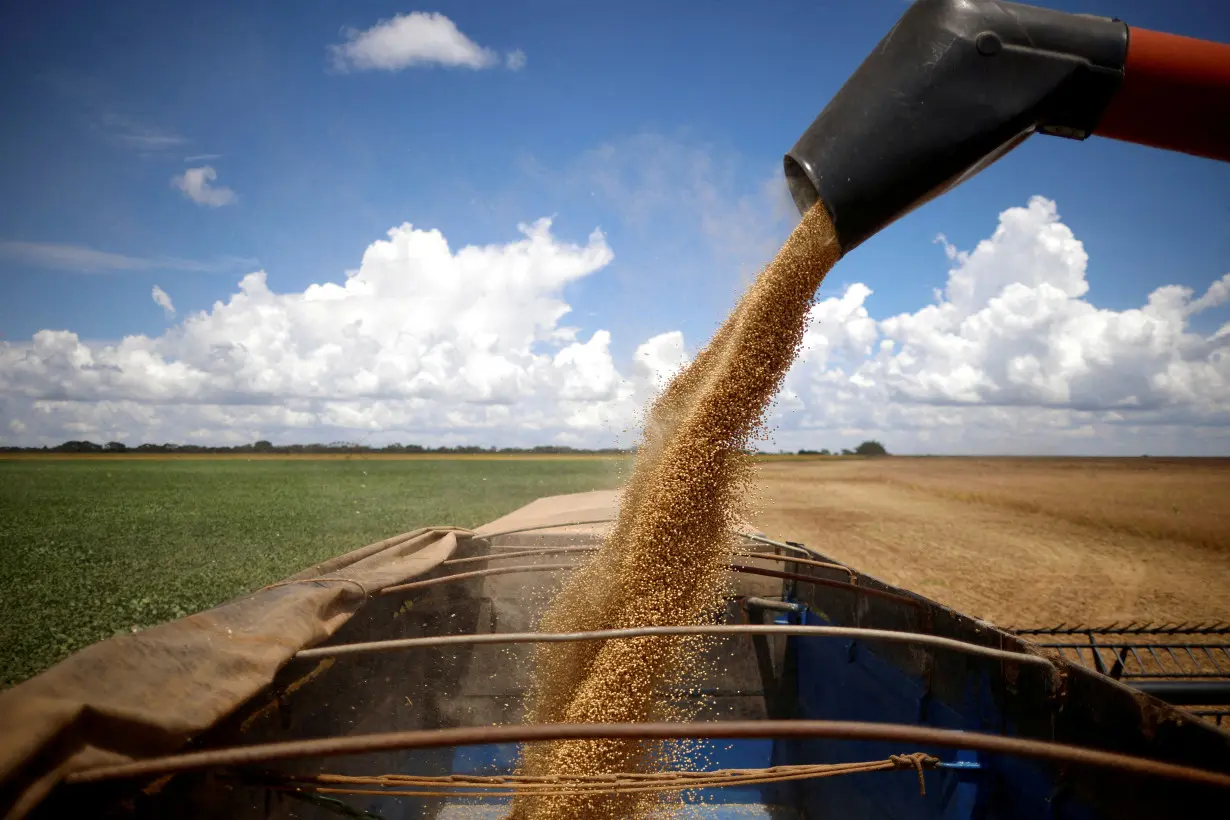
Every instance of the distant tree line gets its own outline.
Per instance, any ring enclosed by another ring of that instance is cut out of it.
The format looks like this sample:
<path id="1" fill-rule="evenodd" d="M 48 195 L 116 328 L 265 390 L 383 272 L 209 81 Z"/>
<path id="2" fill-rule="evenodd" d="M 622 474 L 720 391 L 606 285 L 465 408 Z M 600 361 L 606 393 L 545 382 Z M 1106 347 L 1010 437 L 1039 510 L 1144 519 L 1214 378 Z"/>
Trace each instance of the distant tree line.
<path id="1" fill-rule="evenodd" d="M 243 454 L 443 454 L 561 454 L 616 455 L 632 452 L 617 448 L 583 449 L 554 445 L 543 445 L 525 448 L 509 447 L 452 446 L 435 448 L 412 444 L 397 443 L 376 447 L 350 442 L 278 445 L 266 440 L 235 446 L 214 446 L 168 443 L 160 444 L 146 443 L 131 447 L 121 442 L 114 441 L 101 444 L 95 442 L 72 440 L 53 447 L 0 447 L 0 453 L 43 453 L 106 454 L 110 453 Z"/>
<path id="2" fill-rule="evenodd" d="M 827 449 L 815 450 L 801 449 L 797 451 L 797 455 L 808 455 L 831 456 L 835 455 L 846 456 L 886 456 L 890 454 L 881 442 L 874 440 L 869 440 L 861 443 L 854 450 L 843 449 L 838 452 L 833 452 Z"/>
<path id="3" fill-rule="evenodd" d="M 342 442 L 275 445 L 267 440 L 232 446 L 215 446 L 168 443 L 145 443 L 131 447 L 122 442 L 113 441 L 102 444 L 86 440 L 69 440 L 53 447 L 26 447 L 0 446 L 0 453 L 39 453 L 106 454 L 110 453 L 187 454 L 447 454 L 455 455 L 476 454 L 545 454 L 618 455 L 632 453 L 632 449 L 609 448 L 589 449 L 555 445 L 542 445 L 530 447 L 485 447 L 468 445 L 437 447 L 396 443 L 376 447 L 352 442 Z M 885 456 L 890 454 L 880 441 L 868 440 L 851 449 L 843 449 L 839 451 L 799 449 L 797 455 L 840 456 Z M 748 449 L 749 456 L 756 453 Z"/>

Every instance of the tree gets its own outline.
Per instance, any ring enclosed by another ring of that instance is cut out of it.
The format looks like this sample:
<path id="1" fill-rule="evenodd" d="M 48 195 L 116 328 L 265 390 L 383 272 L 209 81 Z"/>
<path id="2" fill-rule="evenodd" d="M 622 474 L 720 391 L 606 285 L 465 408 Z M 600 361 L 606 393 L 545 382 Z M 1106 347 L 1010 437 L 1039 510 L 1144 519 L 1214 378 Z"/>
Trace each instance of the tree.
<path id="1" fill-rule="evenodd" d="M 832 454 L 830 450 L 826 449 L 821 449 L 819 453 L 822 456 L 831 456 Z"/>
<path id="2" fill-rule="evenodd" d="M 843 456 L 850 456 L 855 454 L 854 452 L 848 449 L 842 449 L 841 454 Z"/>
<path id="3" fill-rule="evenodd" d="M 270 452 L 273 450 L 273 446 L 271 442 L 267 440 L 259 440 L 252 445 L 252 449 L 256 452 Z"/>
<path id="4" fill-rule="evenodd" d="M 886 448 L 879 442 L 875 440 L 868 440 L 860 444 L 855 450 L 856 454 L 864 456 L 881 456 L 888 455 Z"/>
<path id="5" fill-rule="evenodd" d="M 54 448 L 55 451 L 77 453 L 98 452 L 102 451 L 103 447 L 96 443 L 87 440 L 85 441 L 71 440 L 63 443 Z"/>
<path id="6" fill-rule="evenodd" d="M 113 441 L 107 443 L 104 448 L 107 452 L 124 452 L 129 448 L 122 442 Z"/>

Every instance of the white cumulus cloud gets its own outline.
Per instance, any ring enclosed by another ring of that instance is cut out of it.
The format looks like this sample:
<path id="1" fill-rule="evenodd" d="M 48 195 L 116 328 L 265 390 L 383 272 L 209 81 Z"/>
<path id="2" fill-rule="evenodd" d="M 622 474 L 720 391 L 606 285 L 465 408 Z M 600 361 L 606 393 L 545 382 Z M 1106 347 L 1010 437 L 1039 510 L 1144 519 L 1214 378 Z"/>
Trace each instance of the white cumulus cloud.
<path id="1" fill-rule="evenodd" d="M 151 294 L 153 300 L 158 306 L 162 308 L 167 317 L 174 317 L 176 313 L 171 297 L 158 285 L 154 285 Z"/>
<path id="2" fill-rule="evenodd" d="M 561 297 L 563 289 L 605 267 L 614 256 L 602 233 L 595 230 L 581 246 L 556 239 L 547 218 L 521 227 L 521 237 L 504 244 L 451 249 L 440 232 L 401 225 L 370 246 L 344 282 L 316 284 L 299 293 L 275 293 L 260 270 L 243 278 L 236 293 L 158 337 L 135 335 L 110 344 L 88 342 L 65 330 L 40 330 L 27 344 L 0 343 L 0 395 L 5 415 L 30 421 L 26 435 L 110 435 L 125 431 L 143 440 L 227 440 L 259 432 L 262 437 L 310 439 L 376 435 L 382 439 L 522 441 L 529 444 L 581 435 L 607 440 L 609 429 L 649 395 L 656 377 L 657 359 L 626 378 L 616 370 L 609 351 L 610 333 L 600 329 L 585 337 L 561 322 L 571 309 Z"/>
<path id="3" fill-rule="evenodd" d="M 654 390 L 661 390 L 690 360 L 685 347 L 683 334 L 677 330 L 654 336 L 638 347 L 634 354 L 634 366 L 637 377 L 652 386 Z"/>
<path id="4" fill-rule="evenodd" d="M 698 340 L 673 330 L 643 341 L 625 366 L 615 362 L 609 329 L 582 332 L 569 325 L 565 289 L 581 287 L 614 258 L 604 235 L 596 231 L 581 245 L 559 239 L 546 219 L 521 227 L 521 235 L 502 244 L 451 248 L 441 233 L 402 224 L 368 247 L 359 265 L 343 282 L 314 284 L 300 292 L 276 292 L 260 270 L 245 276 L 234 294 L 156 337 L 133 335 L 110 343 L 86 341 L 69 330 L 42 330 L 25 342 L 0 342 L 0 415 L 11 420 L 6 440 L 40 444 L 78 437 L 99 440 L 209 442 L 349 440 L 435 444 L 631 444 L 617 433 L 634 420 L 644 401 L 686 363 Z M 1206 289 L 1160 286 L 1138 307 L 1110 311 L 1088 301 L 1087 252 L 1048 199 L 1038 197 L 1002 213 L 993 235 L 966 251 L 943 243 L 951 267 L 934 303 L 897 316 L 874 316 L 875 293 L 862 282 L 819 295 L 799 360 L 789 373 L 774 413 L 775 447 L 842 448 L 875 436 L 899 452 L 973 453 L 1230 453 L 1230 323 L 1209 320 L 1230 301 L 1230 273 L 1214 279 Z"/>
<path id="5" fill-rule="evenodd" d="M 1187 287 L 1158 287 L 1141 307 L 1118 311 L 1098 308 L 1087 300 L 1087 252 L 1059 216 L 1055 202 L 1035 196 L 1026 206 L 1004 210 L 994 234 L 970 251 L 959 251 L 940 238 L 953 265 L 936 304 L 878 321 L 870 319 L 871 290 L 859 283 L 816 304 L 803 356 L 788 378 L 785 408 L 802 411 L 782 440 L 796 442 L 824 435 L 848 439 L 868 432 L 892 436 L 913 450 L 1035 452 L 1065 449 L 1078 431 L 1094 429 L 1101 441 L 1094 446 L 1129 453 L 1138 442 L 1157 444 L 1160 435 L 1190 442 L 1203 435 L 1230 445 L 1230 337 L 1196 333 L 1190 319 L 1230 299 L 1230 273 L 1216 280 L 1199 298 Z"/>
<path id="6" fill-rule="evenodd" d="M 382 20 L 366 30 L 345 30 L 345 42 L 333 45 L 329 49 L 334 67 L 339 70 L 376 70 L 395 71 L 414 66 L 434 65 L 480 69 L 498 66 L 502 60 L 496 51 L 479 45 L 462 33 L 451 19 L 441 13 L 416 11 L 397 15 L 390 19 Z M 506 66 L 517 71 L 525 65 L 525 53 L 518 50 L 507 54 Z"/>
<path id="7" fill-rule="evenodd" d="M 505 64 L 508 69 L 514 71 L 519 71 L 525 67 L 527 63 L 527 56 L 523 50 L 516 49 L 507 53 L 505 59 Z"/>
<path id="8" fill-rule="evenodd" d="M 216 186 L 212 184 L 217 178 L 217 172 L 211 165 L 187 169 L 183 174 L 172 177 L 171 184 L 178 188 L 190 199 L 198 204 L 214 207 L 220 207 L 236 200 L 235 192 L 226 186 Z"/>
<path id="9" fill-rule="evenodd" d="M 1099 309 L 1083 298 L 1089 287 L 1085 277 L 1088 258 L 1082 244 L 1059 219 L 1055 202 L 1035 196 L 1026 207 L 1006 209 L 994 234 L 970 252 L 955 252 L 944 298 L 934 306 L 883 321 L 880 328 L 894 349 L 864 366 L 867 374 L 901 395 L 925 403 L 1022 405 L 1090 410 L 1125 408 L 1156 410 L 1179 406 L 1215 413 L 1227 410 L 1230 364 L 1225 348 L 1191 331 L 1188 319 L 1226 299 L 1230 274 L 1217 281 L 1197 300 L 1188 288 L 1168 285 L 1155 290 L 1141 308 L 1119 311 Z"/>

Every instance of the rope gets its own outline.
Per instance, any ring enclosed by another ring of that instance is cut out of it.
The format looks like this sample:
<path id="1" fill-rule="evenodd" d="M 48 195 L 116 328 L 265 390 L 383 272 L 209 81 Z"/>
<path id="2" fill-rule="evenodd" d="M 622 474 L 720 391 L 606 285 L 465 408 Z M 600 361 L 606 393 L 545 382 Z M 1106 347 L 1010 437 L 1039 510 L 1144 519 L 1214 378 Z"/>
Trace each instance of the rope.
<path id="1" fill-rule="evenodd" d="M 914 769 L 919 773 L 921 794 L 925 796 L 922 770 L 937 766 L 939 759 L 921 752 L 875 761 L 829 764 L 808 764 L 760 768 L 707 771 L 672 771 L 656 773 L 617 773 L 590 776 L 464 775 L 424 776 L 396 774 L 373 776 L 354 776 L 330 774 L 283 777 L 280 783 L 262 783 L 267 787 L 282 790 L 310 789 L 313 793 L 429 797 L 512 797 L 521 794 L 540 796 L 581 796 L 599 793 L 657 793 L 755 785 L 829 777 L 866 772 Z M 358 786 L 374 786 L 378 789 L 362 789 Z"/>
<path id="2" fill-rule="evenodd" d="M 924 766 L 935 766 L 939 760 L 922 752 L 916 752 L 908 755 L 893 755 L 888 759 L 898 766 L 916 768 L 921 796 L 926 796 L 924 773 Z"/>

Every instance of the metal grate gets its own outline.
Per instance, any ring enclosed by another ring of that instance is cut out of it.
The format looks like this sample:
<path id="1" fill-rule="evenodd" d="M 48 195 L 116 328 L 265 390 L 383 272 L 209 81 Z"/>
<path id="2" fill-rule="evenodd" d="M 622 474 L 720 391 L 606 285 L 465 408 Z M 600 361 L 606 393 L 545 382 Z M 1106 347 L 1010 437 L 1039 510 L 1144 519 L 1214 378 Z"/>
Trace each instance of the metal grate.
<path id="1" fill-rule="evenodd" d="M 1127 623 L 1114 622 L 1108 625 L 1095 627 L 1062 623 L 1052 627 L 1004 627 L 1005 630 L 1021 635 L 1086 635 L 1090 633 L 1105 635 L 1199 635 L 1204 636 L 1211 635 L 1230 636 L 1230 623 L 1221 621 L 1183 622 L 1170 622 L 1159 624 L 1132 621 Z"/>
<path id="2" fill-rule="evenodd" d="M 1187 680 L 1230 681 L 1230 624 L 1218 622 L 1167 624 L 1133 623 L 1093 627 L 1061 625 L 1041 628 L 1019 628 L 1010 630 L 1064 659 L 1095 670 L 1112 678 L 1129 682 L 1137 680 Z"/>
<path id="3" fill-rule="evenodd" d="M 1157 696 L 1219 726 L 1230 726 L 1230 654 L 1230 623 L 1215 621 L 1194 623 L 1117 623 L 1096 627 L 1063 624 L 1038 628 L 1013 628 L 1008 630 L 1052 654 Z"/>
<path id="4" fill-rule="evenodd" d="M 1223 719 L 1226 726 L 1230 726 L 1230 707 L 1220 707 L 1222 708 L 1200 709 L 1195 709 L 1191 710 L 1191 714 L 1208 720 L 1218 726 L 1223 726 Z"/>

